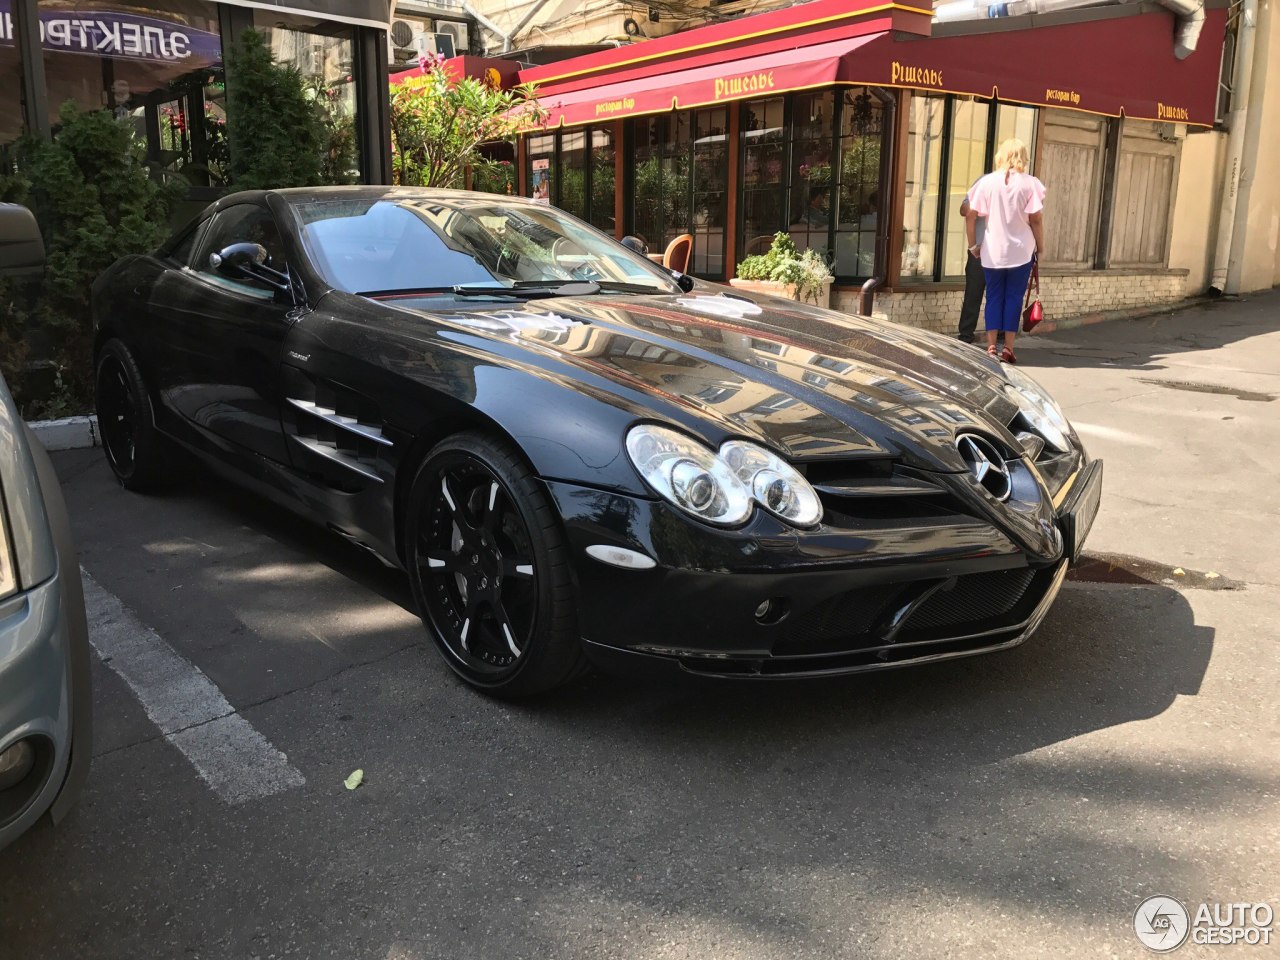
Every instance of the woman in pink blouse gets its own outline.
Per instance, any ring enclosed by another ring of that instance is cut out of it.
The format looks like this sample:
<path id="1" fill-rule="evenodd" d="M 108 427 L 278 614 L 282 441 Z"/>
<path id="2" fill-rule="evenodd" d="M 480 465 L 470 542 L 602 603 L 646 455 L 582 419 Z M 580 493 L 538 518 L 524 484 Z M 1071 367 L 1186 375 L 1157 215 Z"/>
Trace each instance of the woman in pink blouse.
<path id="1" fill-rule="evenodd" d="M 1029 162 L 1029 148 L 1020 140 L 1013 138 L 1003 142 L 996 153 L 994 171 L 980 179 L 969 192 L 966 226 L 970 252 L 981 259 L 986 279 L 986 301 L 985 320 L 989 354 L 1010 363 L 1017 363 L 1012 347 L 1019 324 L 1023 302 L 1035 257 L 1043 247 L 1043 202 L 1046 190 L 1041 181 L 1025 172 Z M 979 217 L 986 217 L 985 236 L 980 247 L 975 241 L 976 222 Z M 998 354 L 996 343 L 999 331 L 1004 331 L 1004 351 Z"/>

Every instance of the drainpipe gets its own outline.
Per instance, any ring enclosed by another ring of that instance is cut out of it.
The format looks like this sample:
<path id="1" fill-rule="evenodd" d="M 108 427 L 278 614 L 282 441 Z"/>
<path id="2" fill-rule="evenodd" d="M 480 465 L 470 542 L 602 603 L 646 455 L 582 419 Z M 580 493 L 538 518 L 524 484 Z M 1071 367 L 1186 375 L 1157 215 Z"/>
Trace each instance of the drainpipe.
<path id="1" fill-rule="evenodd" d="M 1162 5 L 1176 14 L 1178 19 L 1175 35 L 1175 57 L 1181 61 L 1195 51 L 1205 20 L 1205 11 L 1204 0 L 1158 0 Z"/>
<path id="2" fill-rule="evenodd" d="M 509 31 L 504 31 L 474 8 L 470 3 L 464 2 L 462 6 L 465 13 L 472 17 L 482 26 L 503 41 L 502 53 L 510 52 L 515 39 L 529 22 L 537 15 L 549 0 L 535 0 L 531 7 Z"/>
<path id="3" fill-rule="evenodd" d="M 1210 289 L 1218 293 L 1233 292 L 1227 289 L 1230 257 L 1239 205 L 1238 201 L 1253 65 L 1253 53 L 1257 14 L 1257 0 L 1243 0 L 1237 34 L 1236 58 L 1232 87 L 1232 109 L 1228 122 L 1229 133 L 1227 166 L 1219 215 L 1218 228 Z"/>

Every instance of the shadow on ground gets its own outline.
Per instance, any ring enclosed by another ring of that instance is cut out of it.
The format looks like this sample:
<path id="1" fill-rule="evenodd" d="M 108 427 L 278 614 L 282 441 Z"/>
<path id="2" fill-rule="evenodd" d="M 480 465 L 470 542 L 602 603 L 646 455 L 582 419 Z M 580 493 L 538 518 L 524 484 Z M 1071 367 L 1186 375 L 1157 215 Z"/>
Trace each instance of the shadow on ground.
<path id="1" fill-rule="evenodd" d="M 85 803 L 64 829 L 32 833 L 7 853 L 0 935 L 21 956 L 83 955 L 355 956 L 414 960 L 431 957 L 798 957 L 990 955 L 1003 937 L 1010 956 L 1051 955 L 1049 943 L 1078 944 L 1083 930 L 1120 937 L 1140 895 L 1153 881 L 1190 899 L 1210 883 L 1201 861 L 1186 852 L 1204 810 L 1221 822 L 1279 784 L 1222 764 L 1170 759 L 1127 728 L 1197 694 L 1214 651 L 1215 629 L 1199 622 L 1185 595 L 1161 584 L 1068 584 L 1039 634 L 1012 652 L 941 665 L 821 682 L 684 682 L 659 685 L 598 676 L 558 695 L 514 705 L 490 700 L 461 686 L 425 642 L 389 651 L 386 660 L 271 700 L 249 715 L 309 778 L 306 789 L 248 808 L 225 808 L 204 794 L 170 795 L 184 762 L 154 743 L 98 759 Z M 242 528 L 269 547 L 188 567 L 189 590 L 252 606 L 252 590 L 237 600 L 223 588 L 284 557 L 309 557 L 358 588 L 359 602 L 395 613 L 397 642 L 407 636 L 405 581 L 343 541 L 219 485 L 204 482 L 149 502 L 107 489 L 98 502 L 139 517 L 137 540 L 198 543 L 208 529 Z M 920 917 L 958 909 L 971 923 L 922 935 Z M 339 783 L 359 760 L 367 785 L 348 797 Z M 151 778 L 124 777 L 138 752 L 149 758 Z M 173 874 L 175 857 L 192 881 L 156 887 Z"/>

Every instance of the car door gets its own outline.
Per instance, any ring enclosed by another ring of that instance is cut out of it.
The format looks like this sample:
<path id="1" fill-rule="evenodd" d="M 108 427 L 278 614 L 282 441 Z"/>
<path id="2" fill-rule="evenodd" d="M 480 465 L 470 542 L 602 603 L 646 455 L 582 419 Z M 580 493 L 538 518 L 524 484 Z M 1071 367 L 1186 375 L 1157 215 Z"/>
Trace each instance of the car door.
<path id="1" fill-rule="evenodd" d="M 157 367 L 162 403 L 189 425 L 233 451 L 250 451 L 282 463 L 289 463 L 280 416 L 280 360 L 286 334 L 299 314 L 289 297 L 263 282 L 246 277 L 231 277 L 217 271 L 209 258 L 234 243 L 257 242 L 267 249 L 266 265 L 287 275 L 288 267 L 275 220 L 266 206 L 243 202 L 220 210 L 199 238 L 189 266 L 166 271 L 151 302 L 152 328 L 163 342 Z"/>

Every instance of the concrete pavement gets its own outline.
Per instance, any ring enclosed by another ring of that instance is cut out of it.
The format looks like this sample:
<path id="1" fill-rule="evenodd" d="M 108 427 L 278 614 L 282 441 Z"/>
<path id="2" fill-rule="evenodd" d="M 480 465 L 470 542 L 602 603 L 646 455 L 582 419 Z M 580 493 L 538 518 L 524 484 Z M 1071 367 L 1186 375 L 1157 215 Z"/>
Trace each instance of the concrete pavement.
<path id="1" fill-rule="evenodd" d="M 559 697 L 516 706 L 492 701 L 461 687 L 425 643 L 402 581 L 350 546 L 225 486 L 195 479 L 159 497 L 130 496 L 114 484 L 98 450 L 57 455 L 86 571 L 137 620 L 209 679 L 240 717 L 285 756 L 306 783 L 233 805 L 208 786 L 109 664 L 97 663 L 97 753 L 86 796 L 59 829 L 40 828 L 0 855 L 0 957 L 35 958 L 579 958 L 773 960 L 780 958 L 1145 957 L 1130 924 L 1139 900 L 1158 892 L 1185 900 L 1280 901 L 1277 622 L 1280 564 L 1272 545 L 1280 516 L 1280 297 L 1270 296 L 1018 341 L 1023 366 L 1056 394 L 1107 471 L 1107 494 L 1088 549 L 1150 561 L 1154 584 L 1069 583 L 1038 636 L 1014 652 L 934 667 L 817 684 L 659 686 L 598 677 Z M 1239 582 L 1239 590 L 1190 589 L 1175 566 Z M 1262 948 L 1185 946 L 1177 956 L 1264 956 Z M 367 783 L 349 792 L 341 781 L 358 766 Z"/>

